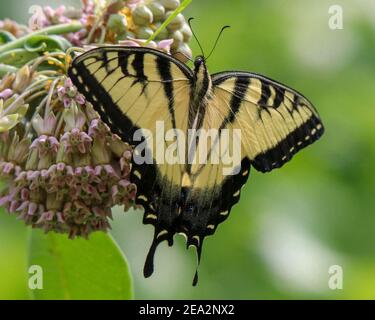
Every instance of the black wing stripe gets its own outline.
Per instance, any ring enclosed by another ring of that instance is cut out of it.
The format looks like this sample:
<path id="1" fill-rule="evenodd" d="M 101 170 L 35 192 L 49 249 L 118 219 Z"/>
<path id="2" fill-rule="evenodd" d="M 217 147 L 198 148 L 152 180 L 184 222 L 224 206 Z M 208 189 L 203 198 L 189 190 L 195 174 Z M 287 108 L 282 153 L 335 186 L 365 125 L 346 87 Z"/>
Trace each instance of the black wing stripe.
<path id="1" fill-rule="evenodd" d="M 292 132 L 282 141 L 278 145 L 262 154 L 256 156 L 252 163 L 252 164 L 258 171 L 265 172 L 271 171 L 272 169 L 281 167 L 285 163 L 289 161 L 292 156 L 300 150 L 311 144 L 320 138 L 324 132 L 324 128 L 318 118 L 313 114 L 312 117 L 307 121 Z M 295 146 L 291 149 L 290 149 L 287 155 L 283 155 L 282 151 L 287 149 L 289 145 Z M 312 136 L 312 128 L 316 131 Z M 291 142 L 296 142 L 292 144 Z M 305 137 L 309 137 L 308 139 Z"/>
<path id="2" fill-rule="evenodd" d="M 122 72 L 125 77 L 130 76 L 130 74 L 128 70 L 128 66 L 129 54 L 130 56 L 129 52 L 121 51 L 118 54 L 118 64 L 121 69 Z"/>
<path id="3" fill-rule="evenodd" d="M 271 95 L 271 92 L 270 85 L 264 82 L 261 82 L 261 88 L 262 92 L 261 93 L 261 97 L 258 103 L 261 107 L 267 107 L 268 105 L 268 101 Z"/>
<path id="4" fill-rule="evenodd" d="M 77 69 L 77 73 L 84 81 L 84 83 L 79 80 L 70 69 L 69 72 L 69 76 L 82 94 L 83 93 L 88 100 L 94 107 L 106 124 L 125 141 L 132 144 L 131 138 L 134 132 L 139 128 L 135 126 L 131 120 L 127 117 L 123 113 L 114 102 L 109 94 L 97 80 L 94 76 L 92 76 L 82 62 L 74 64 L 73 67 Z M 93 89 L 89 92 L 86 90 L 86 86 Z"/>
<path id="5" fill-rule="evenodd" d="M 220 127 L 220 130 L 224 128 L 225 128 L 228 123 L 233 123 L 236 117 L 236 116 L 240 109 L 241 104 L 243 100 L 246 95 L 250 82 L 249 78 L 242 77 L 238 77 L 235 82 L 234 91 L 229 105 L 230 107 L 229 113 L 225 119 L 223 121 Z"/>
<path id="6" fill-rule="evenodd" d="M 173 128 L 176 128 L 176 122 L 174 109 L 174 105 L 173 84 L 172 82 L 173 78 L 171 72 L 171 65 L 170 61 L 160 58 L 162 57 L 157 57 L 156 62 L 158 71 L 163 83 L 164 87 L 164 92 L 168 99 L 168 107 L 170 115 L 171 115 L 172 123 Z"/>
<path id="7" fill-rule="evenodd" d="M 144 69 L 144 60 L 145 54 L 141 52 L 139 52 L 135 54 L 135 57 L 132 63 L 132 66 L 136 72 L 137 82 L 143 82 L 147 81 L 147 77 L 145 76 Z"/>
<path id="8" fill-rule="evenodd" d="M 285 89 L 280 87 L 275 87 L 276 93 L 275 98 L 273 102 L 273 107 L 277 109 L 281 104 L 284 100 L 285 94 Z"/>

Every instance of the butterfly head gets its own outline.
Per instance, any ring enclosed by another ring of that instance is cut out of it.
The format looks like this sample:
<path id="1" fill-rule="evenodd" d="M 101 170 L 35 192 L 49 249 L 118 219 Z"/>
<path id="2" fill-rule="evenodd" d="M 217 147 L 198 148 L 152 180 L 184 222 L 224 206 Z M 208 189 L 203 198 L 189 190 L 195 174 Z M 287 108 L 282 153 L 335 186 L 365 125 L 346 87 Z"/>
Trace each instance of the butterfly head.
<path id="1" fill-rule="evenodd" d="M 199 56 L 196 57 L 194 61 L 195 72 L 196 74 L 199 73 L 200 69 L 206 69 L 205 64 L 205 60 L 204 56 L 199 55 Z"/>
<path id="2" fill-rule="evenodd" d="M 194 61 L 194 72 L 197 77 L 197 78 L 204 77 L 208 74 L 206 62 L 206 58 L 202 55 L 200 55 L 196 57 Z"/>
<path id="3" fill-rule="evenodd" d="M 205 60 L 204 56 L 200 55 L 196 57 L 194 62 L 195 68 L 199 68 L 204 62 L 205 64 Z"/>
<path id="4" fill-rule="evenodd" d="M 211 86 L 211 80 L 206 64 L 206 59 L 202 56 L 198 56 L 195 58 L 194 65 L 194 76 L 196 85 L 196 89 L 198 93 L 197 97 L 201 97 L 203 96 L 210 90 Z"/>

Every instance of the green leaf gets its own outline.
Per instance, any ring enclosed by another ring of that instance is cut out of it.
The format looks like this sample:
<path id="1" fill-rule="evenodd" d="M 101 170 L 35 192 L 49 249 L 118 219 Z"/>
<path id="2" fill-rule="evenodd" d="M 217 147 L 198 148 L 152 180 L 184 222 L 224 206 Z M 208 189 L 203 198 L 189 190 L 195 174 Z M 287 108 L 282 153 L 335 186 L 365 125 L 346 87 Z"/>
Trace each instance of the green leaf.
<path id="1" fill-rule="evenodd" d="M 17 49 L 10 51 L 0 54 L 0 63 L 4 65 L 14 66 L 17 67 L 21 67 L 25 64 L 31 60 L 36 58 L 39 57 L 39 54 L 35 52 L 30 52 L 24 49 Z"/>
<path id="2" fill-rule="evenodd" d="M 58 50 L 65 51 L 72 46 L 70 42 L 64 38 L 59 36 L 51 35 L 35 35 L 28 38 L 24 45 L 24 47 L 27 51 L 32 52 L 39 52 L 54 51 Z"/>
<path id="3" fill-rule="evenodd" d="M 32 230 L 31 233 L 29 251 L 29 266 L 36 265 L 42 267 L 43 273 L 43 289 L 30 290 L 31 296 L 35 299 L 119 299 L 132 299 L 133 295 L 132 279 L 126 259 L 115 242 L 109 235 L 102 232 L 97 232 L 91 235 L 89 240 L 78 238 L 74 240 L 69 240 L 66 235 L 62 235 L 50 232 L 46 235 L 41 230 Z"/>
<path id="4" fill-rule="evenodd" d="M 0 45 L 16 40 L 16 37 L 14 35 L 7 31 L 3 30 L 1 30 L 0 33 Z"/>

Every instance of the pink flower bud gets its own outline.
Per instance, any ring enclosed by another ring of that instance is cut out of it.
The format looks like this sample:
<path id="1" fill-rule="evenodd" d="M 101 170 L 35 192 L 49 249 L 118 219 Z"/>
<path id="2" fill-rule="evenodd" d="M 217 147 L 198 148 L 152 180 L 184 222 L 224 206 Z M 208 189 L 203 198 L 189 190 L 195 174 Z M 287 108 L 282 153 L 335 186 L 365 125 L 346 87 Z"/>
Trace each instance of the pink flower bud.
<path id="1" fill-rule="evenodd" d="M 6 89 L 1 92 L 0 93 L 0 99 L 4 99 L 5 100 L 12 96 L 13 94 L 13 90 L 9 89 Z"/>

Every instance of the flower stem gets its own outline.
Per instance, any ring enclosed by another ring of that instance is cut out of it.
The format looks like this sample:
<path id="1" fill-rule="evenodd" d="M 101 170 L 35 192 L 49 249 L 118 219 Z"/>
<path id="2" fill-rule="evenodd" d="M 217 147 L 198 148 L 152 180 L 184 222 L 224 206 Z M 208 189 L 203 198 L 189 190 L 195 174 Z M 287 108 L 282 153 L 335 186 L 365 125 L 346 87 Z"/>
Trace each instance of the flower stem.
<path id="1" fill-rule="evenodd" d="M 31 85 L 20 95 L 3 111 L 3 115 L 5 116 L 9 114 L 11 114 L 15 112 L 19 105 L 26 97 L 34 94 L 38 91 L 44 89 L 48 80 L 53 80 L 50 78 L 46 78 L 36 81 Z"/>
<path id="2" fill-rule="evenodd" d="M 55 91 L 55 89 L 58 83 L 61 79 L 60 77 L 57 77 L 52 83 L 49 90 L 47 98 L 45 112 L 44 117 L 46 118 L 48 117 L 51 110 L 51 103 L 53 95 Z"/>
<path id="3" fill-rule="evenodd" d="M 49 27 L 31 33 L 14 41 L 12 41 L 8 43 L 1 46 L 0 47 L 0 53 L 3 53 L 7 51 L 19 48 L 22 48 L 27 41 L 32 37 L 36 35 L 54 35 L 70 33 L 79 31 L 83 27 L 81 23 L 75 22 L 67 24 L 62 24 Z"/>

